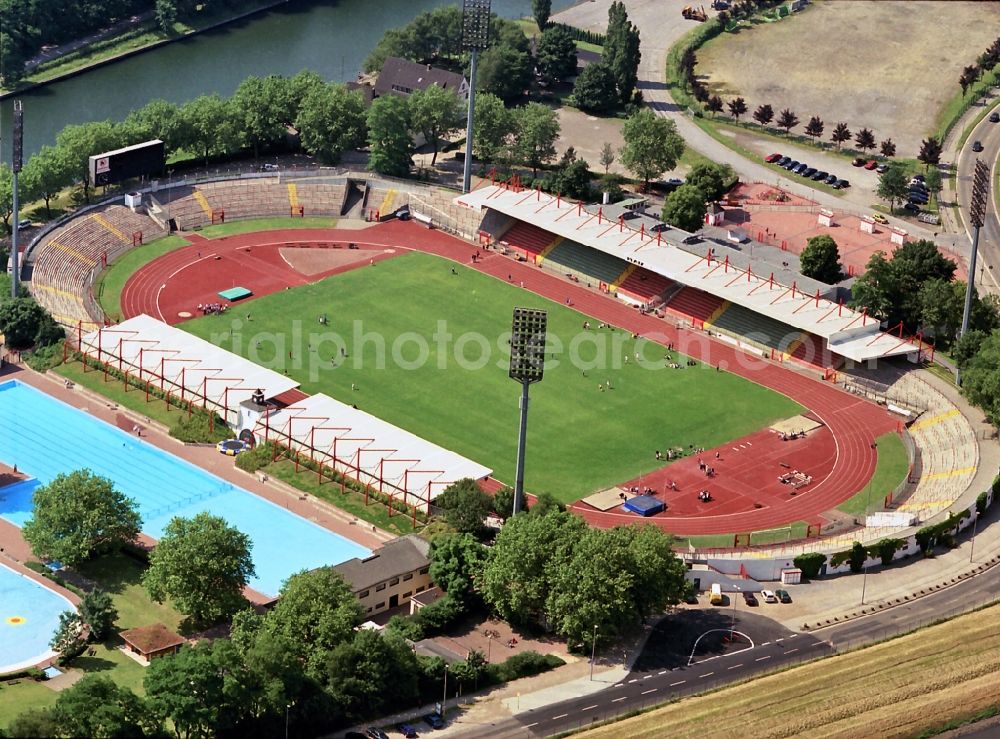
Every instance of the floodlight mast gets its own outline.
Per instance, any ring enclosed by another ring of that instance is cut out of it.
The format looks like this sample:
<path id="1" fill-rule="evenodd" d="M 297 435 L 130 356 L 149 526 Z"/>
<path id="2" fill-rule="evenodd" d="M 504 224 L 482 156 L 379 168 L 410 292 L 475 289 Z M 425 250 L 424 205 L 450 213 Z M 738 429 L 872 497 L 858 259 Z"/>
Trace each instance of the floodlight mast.
<path id="1" fill-rule="evenodd" d="M 967 332 L 969 327 L 971 308 L 974 286 L 980 231 L 984 223 L 990 183 L 989 168 L 987 164 L 977 158 L 974 171 L 972 197 L 970 205 L 970 221 L 974 228 L 969 271 L 960 336 L 964 336 Z M 956 384 L 961 385 L 961 371 L 956 369 Z"/>
<path id="2" fill-rule="evenodd" d="M 10 260 L 12 276 L 11 283 L 11 298 L 17 298 L 19 291 L 19 269 L 18 223 L 20 218 L 19 213 L 19 174 L 22 170 L 23 156 L 23 108 L 20 100 L 15 100 L 13 104 L 12 168 L 12 211 L 13 223 Z"/>
<path id="3" fill-rule="evenodd" d="M 462 33 L 462 49 L 471 53 L 465 153 L 463 175 L 463 192 L 469 192 L 471 187 L 471 167 L 472 163 L 475 90 L 477 71 L 478 53 L 486 49 L 488 45 L 491 11 L 490 0 L 463 0 Z"/>
<path id="4" fill-rule="evenodd" d="M 543 310 L 524 308 L 514 308 L 510 343 L 511 351 L 509 377 L 521 383 L 520 418 L 517 461 L 512 516 L 517 514 L 521 510 L 524 494 L 524 472 L 527 418 L 529 398 L 529 385 L 543 380 L 544 368 L 547 321 L 547 312 Z"/>

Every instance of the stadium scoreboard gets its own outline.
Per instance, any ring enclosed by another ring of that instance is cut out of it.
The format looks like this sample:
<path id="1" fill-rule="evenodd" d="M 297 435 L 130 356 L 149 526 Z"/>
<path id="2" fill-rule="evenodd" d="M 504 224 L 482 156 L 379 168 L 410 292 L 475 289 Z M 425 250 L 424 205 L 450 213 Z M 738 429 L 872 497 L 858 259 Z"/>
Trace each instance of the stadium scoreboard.
<path id="1" fill-rule="evenodd" d="M 157 139 L 116 150 L 89 156 L 89 174 L 93 186 L 113 184 L 132 178 L 162 173 L 165 164 L 164 143 Z"/>

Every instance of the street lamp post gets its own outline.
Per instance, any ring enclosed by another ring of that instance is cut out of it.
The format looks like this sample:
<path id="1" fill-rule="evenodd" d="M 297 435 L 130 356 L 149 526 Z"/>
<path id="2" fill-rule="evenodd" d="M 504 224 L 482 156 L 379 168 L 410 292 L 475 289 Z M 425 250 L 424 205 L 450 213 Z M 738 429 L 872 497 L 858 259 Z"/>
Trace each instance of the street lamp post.
<path id="1" fill-rule="evenodd" d="M 597 625 L 594 625 L 593 635 L 592 642 L 592 653 L 590 671 L 590 680 L 593 681 L 594 668 L 596 656 L 596 647 Z"/>
<path id="2" fill-rule="evenodd" d="M 448 665 L 449 664 L 445 663 L 444 670 L 444 681 L 443 693 L 440 712 L 443 720 L 446 714 L 447 688 Z"/>
<path id="3" fill-rule="evenodd" d="M 735 594 L 733 597 L 733 606 L 732 619 L 730 641 L 733 641 L 735 638 L 735 630 L 737 611 L 737 597 Z M 741 593 L 741 588 L 738 586 L 734 586 L 737 594 Z"/>
<path id="4" fill-rule="evenodd" d="M 866 551 L 863 569 L 863 584 L 861 598 L 861 605 L 864 605 L 865 600 L 868 565 L 868 553 Z M 865 515 L 866 519 L 869 512 L 872 486 L 874 476 L 869 480 L 866 498 Z M 877 449 L 877 443 L 873 442 L 869 447 L 873 449 Z"/>
<path id="5" fill-rule="evenodd" d="M 289 735 L 289 715 L 291 704 L 286 704 L 286 710 L 285 733 L 285 739 L 288 739 Z"/>

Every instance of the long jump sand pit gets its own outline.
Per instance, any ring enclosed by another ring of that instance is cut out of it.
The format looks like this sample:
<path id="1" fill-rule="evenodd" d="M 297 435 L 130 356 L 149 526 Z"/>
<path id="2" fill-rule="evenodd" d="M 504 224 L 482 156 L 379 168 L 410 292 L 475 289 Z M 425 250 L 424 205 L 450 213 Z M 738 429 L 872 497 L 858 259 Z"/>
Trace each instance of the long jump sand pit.
<path id="1" fill-rule="evenodd" d="M 706 76 L 711 91 L 727 98 L 742 94 L 751 112 L 760 104 L 769 103 L 776 112 L 788 107 L 800 118 L 798 133 L 813 114 L 826 122 L 825 140 L 836 122 L 843 121 L 853 130 L 870 127 L 879 141 L 892 137 L 902 157 L 916 156 L 921 140 L 934 131 L 939 110 L 959 91 L 958 79 L 963 67 L 972 63 L 998 35 L 1000 3 L 949 1 L 908 2 L 896 0 L 858 0 L 854 2 L 819 1 L 802 12 L 775 23 L 761 23 L 732 34 L 725 32 L 699 50 L 697 73 Z"/>
<path id="2" fill-rule="evenodd" d="M 373 258 L 382 254 L 382 250 L 352 249 L 327 249 L 296 247 L 283 247 L 279 251 L 282 258 L 291 268 L 303 275 L 312 276 L 343 267 L 368 262 Z"/>

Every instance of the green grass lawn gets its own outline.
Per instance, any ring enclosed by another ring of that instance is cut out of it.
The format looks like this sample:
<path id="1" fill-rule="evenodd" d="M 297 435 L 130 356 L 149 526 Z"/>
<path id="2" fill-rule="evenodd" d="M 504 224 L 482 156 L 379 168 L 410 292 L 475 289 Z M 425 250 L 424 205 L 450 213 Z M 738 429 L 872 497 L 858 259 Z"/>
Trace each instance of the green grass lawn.
<path id="1" fill-rule="evenodd" d="M 802 410 L 795 402 L 736 376 L 699 366 L 676 370 L 664 368 L 662 347 L 645 345 L 644 356 L 653 368 L 641 368 L 634 359 L 637 344 L 621 331 L 582 331 L 583 315 L 464 267 L 453 276 L 450 262 L 426 254 L 410 254 L 297 289 L 278 292 L 246 305 L 254 318 L 232 335 L 232 316 L 207 316 L 181 324 L 186 330 L 279 371 L 287 369 L 307 393 L 324 392 L 488 466 L 505 482 L 513 482 L 517 440 L 519 386 L 507 377 L 506 338 L 514 305 L 548 309 L 550 346 L 556 351 L 547 364 L 545 380 L 531 389 L 526 485 L 531 492 L 550 492 L 566 502 L 657 468 L 653 450 L 691 445 L 709 447 L 740 437 Z M 348 358 L 340 359 L 332 334 L 346 338 Z M 439 343 L 439 320 L 452 339 Z M 614 390 L 600 392 L 597 385 L 611 380 Z M 582 363 L 596 361 L 605 369 L 584 369 Z M 329 326 L 318 325 L 319 314 L 327 314 Z M 455 357 L 459 350 L 467 360 L 462 367 Z M 629 364 L 618 364 L 626 356 L 633 358 Z M 567 361 L 574 353 L 582 361 Z M 603 361 L 598 343 L 605 346 Z"/>
<path id="2" fill-rule="evenodd" d="M 142 267 L 169 252 L 189 244 L 188 240 L 172 234 L 126 252 L 99 275 L 95 289 L 100 305 L 107 315 L 113 317 L 122 316 L 121 301 L 121 294 L 127 281 Z"/>
<path id="3" fill-rule="evenodd" d="M 16 684 L 0 683 L 0 728 L 4 728 L 21 713 L 31 708 L 49 708 L 56 702 L 57 694 L 42 683 L 27 679 L 22 679 Z"/>
<path id="4" fill-rule="evenodd" d="M 869 512 L 882 509 L 885 495 L 892 491 L 907 476 L 909 469 L 909 463 L 904 446 L 899 436 L 892 431 L 877 438 L 877 467 L 870 484 L 871 494 Z M 838 507 L 839 510 L 858 517 L 866 515 L 866 506 L 869 500 L 869 485 L 866 485 Z"/>
<path id="5" fill-rule="evenodd" d="M 128 629 L 159 622 L 174 630 L 178 629 L 183 617 L 168 603 L 158 604 L 150 599 L 140 581 L 144 568 L 140 562 L 121 553 L 97 558 L 84 563 L 75 568 L 82 575 L 96 582 L 101 589 L 110 593 L 119 614 L 116 624 L 119 630 Z"/>
<path id="6" fill-rule="evenodd" d="M 335 228 L 338 220 L 332 217 L 307 217 L 301 218 L 279 217 L 234 221 L 226 223 L 204 226 L 196 231 L 207 238 L 215 238 L 253 232 L 272 230 L 315 228 Z"/>

